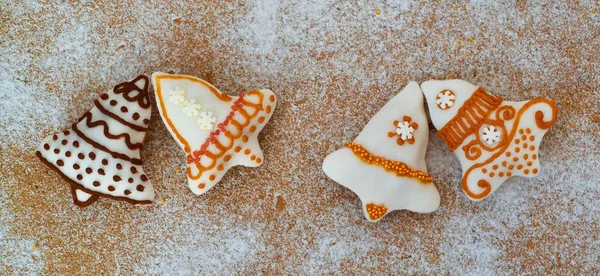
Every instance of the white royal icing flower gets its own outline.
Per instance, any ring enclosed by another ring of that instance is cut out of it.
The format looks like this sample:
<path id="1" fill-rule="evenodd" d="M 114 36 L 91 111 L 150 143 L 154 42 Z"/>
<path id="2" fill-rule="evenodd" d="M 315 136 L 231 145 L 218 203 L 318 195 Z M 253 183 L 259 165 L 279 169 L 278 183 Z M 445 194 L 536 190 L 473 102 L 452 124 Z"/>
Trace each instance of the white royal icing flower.
<path id="1" fill-rule="evenodd" d="M 184 107 L 183 106 L 182 110 L 186 116 L 191 117 L 197 116 L 199 114 L 202 107 L 199 103 L 197 103 L 195 99 L 189 99 L 183 103 Z"/>
<path id="2" fill-rule="evenodd" d="M 406 121 L 402 121 L 404 122 L 399 122 L 397 126 L 396 132 L 400 137 L 401 139 L 405 141 L 413 138 L 414 128 Z"/>
<path id="3" fill-rule="evenodd" d="M 174 104 L 179 106 L 181 104 L 185 102 L 186 95 L 184 90 L 183 89 L 179 87 L 175 87 L 169 91 L 169 101 Z"/>
<path id="4" fill-rule="evenodd" d="M 216 121 L 216 118 L 212 112 L 200 112 L 198 120 L 197 118 L 197 123 L 200 128 L 204 130 L 211 130 L 213 126 L 213 125 Z"/>
<path id="5" fill-rule="evenodd" d="M 488 145 L 492 145 L 497 142 L 500 141 L 500 131 L 497 130 L 495 126 L 487 126 L 483 131 L 483 137 L 482 135 L 483 140 L 485 140 Z"/>
<path id="6" fill-rule="evenodd" d="M 453 106 L 455 101 L 455 96 L 453 92 L 449 90 L 444 90 L 439 93 L 436 98 L 436 103 L 440 109 L 444 110 L 449 108 Z"/>

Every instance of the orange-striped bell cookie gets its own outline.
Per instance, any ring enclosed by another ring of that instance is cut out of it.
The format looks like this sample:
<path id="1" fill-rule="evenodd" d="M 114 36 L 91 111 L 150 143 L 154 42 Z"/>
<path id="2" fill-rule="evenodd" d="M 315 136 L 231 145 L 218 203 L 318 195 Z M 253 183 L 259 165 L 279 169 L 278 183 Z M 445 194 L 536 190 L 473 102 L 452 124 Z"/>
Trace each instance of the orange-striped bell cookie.
<path id="1" fill-rule="evenodd" d="M 272 91 L 265 89 L 252 91 L 235 96 L 230 96 L 221 92 L 209 83 L 201 79 L 192 76 L 158 73 L 153 74 L 152 78 L 159 112 L 165 124 L 172 135 L 187 154 L 186 162 L 187 166 L 186 172 L 189 187 L 195 194 L 200 195 L 206 192 L 221 180 L 225 173 L 233 166 L 239 165 L 254 167 L 261 165 L 264 161 L 264 157 L 256 137 L 272 116 L 276 103 L 276 97 Z"/>
<path id="2" fill-rule="evenodd" d="M 482 87 L 478 87 L 462 80 L 449 80 L 441 81 L 433 80 L 422 83 L 421 87 L 428 103 L 431 119 L 435 127 L 439 130 L 438 134 L 459 159 L 463 169 L 462 188 L 469 198 L 476 201 L 483 199 L 498 189 L 508 178 L 515 176 L 534 177 L 540 173 L 539 148 L 542 138 L 555 121 L 557 114 L 556 104 L 551 100 L 543 98 L 537 98 L 527 101 L 515 102 L 505 101 L 501 98 L 488 93 Z"/>

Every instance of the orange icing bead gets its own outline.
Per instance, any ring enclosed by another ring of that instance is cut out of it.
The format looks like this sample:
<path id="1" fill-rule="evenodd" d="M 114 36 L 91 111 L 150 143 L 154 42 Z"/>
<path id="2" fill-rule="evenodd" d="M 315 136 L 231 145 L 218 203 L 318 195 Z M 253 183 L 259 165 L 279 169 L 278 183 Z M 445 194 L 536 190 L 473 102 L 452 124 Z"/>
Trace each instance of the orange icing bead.
<path id="1" fill-rule="evenodd" d="M 387 209 L 385 205 L 383 204 L 377 205 L 373 203 L 368 203 L 366 206 L 368 215 L 371 219 L 372 220 L 376 220 L 382 217 L 387 213 Z"/>
<path id="2" fill-rule="evenodd" d="M 377 156 L 372 154 L 361 145 L 353 142 L 348 142 L 345 146 L 353 151 L 354 155 L 362 161 L 368 164 L 374 165 L 382 167 L 389 172 L 394 172 L 398 176 L 406 176 L 419 179 L 424 183 L 430 183 L 434 180 L 431 176 L 426 173 L 421 171 L 415 170 L 406 164 L 402 162 L 398 161 L 394 161 L 388 160 L 383 157 Z"/>

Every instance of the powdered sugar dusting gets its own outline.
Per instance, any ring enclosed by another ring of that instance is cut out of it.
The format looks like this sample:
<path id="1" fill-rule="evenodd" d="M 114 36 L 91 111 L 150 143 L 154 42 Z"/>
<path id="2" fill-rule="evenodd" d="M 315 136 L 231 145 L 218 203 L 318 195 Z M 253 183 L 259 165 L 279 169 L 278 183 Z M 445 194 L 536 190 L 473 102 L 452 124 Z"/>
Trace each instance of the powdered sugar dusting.
<path id="1" fill-rule="evenodd" d="M 0 271 L 17 274 L 244 274 L 250 272 L 269 274 L 449 274 L 470 275 L 509 274 L 600 274 L 598 232 L 599 227 L 600 131 L 600 66 L 600 7 L 596 1 L 535 2 L 531 1 L 465 1 L 461 2 L 373 1 L 248 1 L 163 2 L 129 1 L 115 5 L 106 1 L 53 3 L 6 2 L 0 10 L 0 156 Z M 426 162 L 442 199 L 439 211 L 425 215 L 396 211 L 374 225 L 365 220 L 356 195 L 325 177 L 320 168 L 324 157 L 353 139 L 376 111 L 410 81 L 460 77 L 512 102 L 545 96 L 556 100 L 559 107 L 559 117 L 540 145 L 541 173 L 533 179 L 512 178 L 488 199 L 477 203 L 469 201 L 460 189 L 461 167 L 432 129 Z M 279 96 L 273 118 L 259 136 L 266 162 L 259 168 L 234 168 L 207 194 L 195 197 L 187 188 L 184 173 L 185 157 L 154 111 L 142 154 L 144 168 L 156 188 L 157 200 L 152 206 L 138 207 L 103 199 L 82 211 L 71 203 L 69 186 L 37 160 L 32 151 L 45 136 L 69 126 L 90 107 L 97 96 L 114 85 L 144 72 L 171 71 L 203 77 L 230 94 L 268 87 Z"/>

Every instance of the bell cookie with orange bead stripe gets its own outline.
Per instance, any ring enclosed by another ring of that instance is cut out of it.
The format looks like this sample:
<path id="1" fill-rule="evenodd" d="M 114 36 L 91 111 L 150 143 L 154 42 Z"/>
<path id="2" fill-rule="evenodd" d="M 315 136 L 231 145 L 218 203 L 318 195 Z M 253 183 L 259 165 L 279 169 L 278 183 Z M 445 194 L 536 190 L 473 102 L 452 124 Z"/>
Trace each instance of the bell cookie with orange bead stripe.
<path id="1" fill-rule="evenodd" d="M 425 159 L 429 132 L 423 96 L 419 86 L 416 82 L 410 82 L 401 92 L 394 97 L 374 115 L 358 136 L 351 142 L 346 143 L 345 147 L 328 155 L 324 161 L 322 168 L 326 175 L 336 182 L 348 188 L 358 195 L 362 202 L 362 208 L 366 218 L 374 223 L 390 212 L 396 210 L 408 210 L 421 213 L 433 212 L 439 207 L 440 197 L 431 176 L 427 174 Z"/>
<path id="2" fill-rule="evenodd" d="M 557 115 L 557 106 L 552 100 L 541 98 L 518 102 L 505 101 L 501 98 L 487 93 L 484 88 L 479 87 L 462 80 L 433 80 L 422 83 L 421 87 L 427 100 L 431 119 L 435 127 L 439 130 L 438 134 L 459 160 L 463 169 L 462 188 L 469 198 L 475 201 L 482 200 L 498 189 L 508 178 L 515 176 L 534 177 L 540 173 L 539 148 L 543 136 L 554 123 Z"/>
<path id="3" fill-rule="evenodd" d="M 217 184 L 231 167 L 238 165 L 250 167 L 256 167 L 264 163 L 264 156 L 258 143 L 257 136 L 270 119 L 276 105 L 276 98 L 274 93 L 267 89 L 251 91 L 247 93 L 242 93 L 238 96 L 230 96 L 221 92 L 209 83 L 201 79 L 191 76 L 161 73 L 157 71 L 152 77 L 159 112 L 167 128 L 175 139 L 187 154 L 186 162 L 187 166 L 186 171 L 189 188 L 197 195 L 203 194 Z"/>

